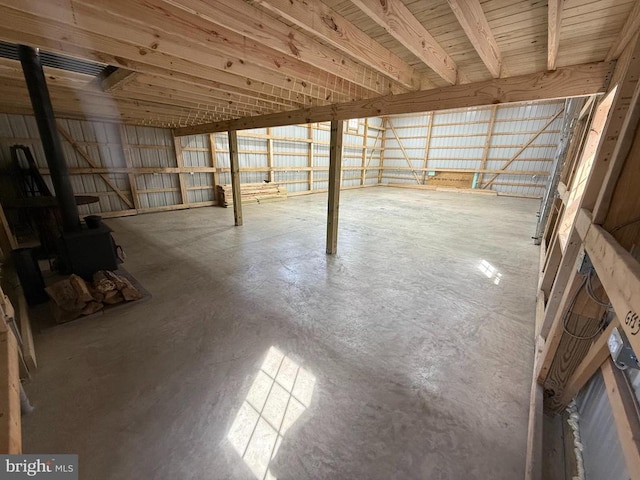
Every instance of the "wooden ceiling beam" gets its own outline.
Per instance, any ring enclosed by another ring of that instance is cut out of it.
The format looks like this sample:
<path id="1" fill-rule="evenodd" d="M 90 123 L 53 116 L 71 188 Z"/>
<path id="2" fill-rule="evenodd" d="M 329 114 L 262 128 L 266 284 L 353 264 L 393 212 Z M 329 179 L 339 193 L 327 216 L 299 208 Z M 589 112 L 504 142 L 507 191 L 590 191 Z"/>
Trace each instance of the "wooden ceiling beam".
<path id="1" fill-rule="evenodd" d="M 194 86 L 177 81 L 173 81 L 162 78 L 142 74 L 137 76 L 134 82 L 124 88 L 125 91 L 130 88 L 145 88 L 149 94 L 161 96 L 166 94 L 170 94 L 179 97 L 202 103 L 206 103 L 212 100 L 216 100 L 230 104 L 241 105 L 251 108 L 263 108 L 272 111 L 279 111 L 284 109 L 275 103 L 247 96 L 231 94 L 214 89 L 203 87 Z"/>
<path id="2" fill-rule="evenodd" d="M 345 18 L 320 1 L 309 2 L 304 0 L 255 0 L 255 2 L 324 41 L 362 63 L 393 79 L 409 89 L 414 90 L 432 87 L 431 83 L 426 78 L 407 63 L 368 36 Z"/>
<path id="3" fill-rule="evenodd" d="M 105 77 L 101 78 L 100 85 L 102 90 L 106 92 L 113 91 L 114 89 L 121 88 L 135 78 L 136 72 L 122 68 L 116 68 L 116 70 L 112 72 Z"/>
<path id="4" fill-rule="evenodd" d="M 502 63 L 502 58 L 501 53 L 492 31 L 479 0 L 447 0 L 450 6 L 461 26 L 483 62 L 491 74 L 495 78 L 499 78 L 501 73 Z"/>
<path id="5" fill-rule="evenodd" d="M 560 35 L 562 15 L 564 0 L 548 0 L 548 32 L 547 65 L 547 70 L 555 70 L 557 67 L 557 62 L 560 40 Z"/>
<path id="6" fill-rule="evenodd" d="M 66 113 L 70 110 L 79 113 L 83 112 L 98 117 L 116 117 L 122 113 L 135 114 L 142 118 L 146 115 L 161 115 L 186 117 L 191 116 L 201 118 L 216 118 L 212 113 L 222 111 L 234 116 L 250 113 L 254 110 L 230 106 L 226 104 L 213 102 L 208 105 L 171 105 L 148 99 L 124 98 L 102 93 L 98 91 L 93 92 L 59 87 L 51 87 L 50 90 L 54 111 Z M 0 78 L 0 87 L 4 99 L 2 109 L 7 99 L 11 99 L 11 105 L 30 105 L 24 81 Z"/>
<path id="7" fill-rule="evenodd" d="M 607 54 L 605 59 L 606 61 L 618 59 L 622 53 L 624 49 L 638 32 L 640 29 L 640 0 L 637 0 L 632 9 L 623 27 Z"/>
<path id="8" fill-rule="evenodd" d="M 239 111 L 252 112 L 251 115 L 256 115 L 265 114 L 273 111 L 273 109 L 236 103 L 232 101 L 216 99 L 210 97 L 201 101 L 185 95 L 181 95 L 176 91 L 161 89 L 151 89 L 136 85 L 128 85 L 121 90 L 114 92 L 115 99 L 132 99 L 145 100 L 158 103 L 169 106 L 178 107 L 182 106 L 186 108 L 197 109 L 205 109 L 209 106 L 222 106 L 236 109 Z"/>
<path id="9" fill-rule="evenodd" d="M 457 85 L 397 95 L 392 95 L 373 99 L 305 109 L 262 116 L 245 118 L 176 129 L 175 134 L 181 136 L 194 134 L 300 124 L 376 116 L 433 111 L 505 103 L 520 102 L 591 95 L 605 91 L 612 68 L 612 62 L 599 63 L 564 67 L 554 72 L 545 72 L 506 78 L 495 79 L 471 84 Z"/>
<path id="10" fill-rule="evenodd" d="M 184 10 L 213 24 L 223 27 L 274 49 L 281 53 L 298 59 L 307 64 L 323 70 L 332 72 L 339 77 L 374 91 L 381 95 L 392 93 L 405 93 L 408 89 L 388 77 L 319 42 L 297 29 L 291 27 L 256 7 L 244 2 L 231 2 L 223 0 L 163 0 L 164 2 Z"/>
<path id="11" fill-rule="evenodd" d="M 351 0 L 355 5 L 397 40 L 406 48 L 448 83 L 453 84 L 457 83 L 457 66 L 454 61 L 408 9 L 401 0 L 372 1 L 368 0 Z"/>
<path id="12" fill-rule="evenodd" d="M 289 88 L 288 83 L 283 76 L 282 85 L 275 85 L 242 76 L 239 72 L 232 73 L 224 68 L 217 69 L 201 62 L 186 60 L 182 55 L 178 57 L 169 55 L 152 48 L 154 43 L 149 41 L 148 46 L 138 46 L 111 37 L 107 34 L 101 35 L 53 20 L 38 10 L 31 0 L 21 2 L 14 0 L 6 0 L 14 4 L 16 8 L 0 5 L 0 14 L 5 21 L 0 26 L 0 38 L 15 43 L 23 43 L 45 48 L 49 51 L 102 62 L 111 65 L 172 78 L 173 76 L 186 75 L 234 87 L 272 96 L 301 105 L 322 104 L 327 102 L 322 94 L 308 87 L 309 94 Z"/>
<path id="13" fill-rule="evenodd" d="M 124 57 L 122 52 L 128 52 L 129 46 L 125 46 L 122 50 L 118 50 L 119 44 L 108 39 L 109 52 L 90 49 L 86 47 L 103 41 L 96 42 L 95 37 L 78 32 L 71 28 L 50 21 L 48 30 L 45 22 L 25 14 L 23 18 L 32 29 L 16 30 L 9 29 L 4 25 L 0 25 L 0 39 L 10 42 L 26 44 L 52 52 L 130 69 L 170 80 L 178 80 L 191 85 L 204 86 L 226 92 L 242 94 L 269 101 L 286 108 L 299 108 L 312 99 L 293 92 L 267 85 L 262 82 L 251 81 L 225 72 L 218 72 L 210 76 L 206 73 L 211 70 L 176 58 L 175 62 L 180 71 L 170 71 L 158 66 L 139 62 L 134 59 Z M 3 9 L 0 5 L 0 14 L 13 18 L 17 13 L 10 9 Z"/>
<path id="14" fill-rule="evenodd" d="M 357 85 L 335 75 L 333 69 L 321 69 L 305 63 L 296 57 L 283 55 L 266 44 L 257 42 L 223 27 L 214 25 L 206 19 L 169 4 L 154 0 L 143 2 L 132 2 L 128 0 L 71 0 L 74 16 L 74 25 L 80 28 L 141 46 L 151 46 L 152 50 L 176 57 L 181 57 L 203 65 L 208 65 L 221 70 L 234 71 L 243 77 L 258 79 L 277 86 L 286 85 L 290 89 L 332 102 L 338 97 L 346 101 L 380 95 L 377 91 Z"/>

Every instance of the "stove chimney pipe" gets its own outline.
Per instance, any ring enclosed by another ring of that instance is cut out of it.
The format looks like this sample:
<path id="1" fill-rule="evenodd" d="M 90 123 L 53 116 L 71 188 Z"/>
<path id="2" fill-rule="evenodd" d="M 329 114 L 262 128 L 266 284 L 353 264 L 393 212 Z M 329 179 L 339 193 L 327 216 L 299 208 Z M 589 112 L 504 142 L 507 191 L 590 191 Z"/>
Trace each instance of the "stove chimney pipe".
<path id="1" fill-rule="evenodd" d="M 79 214 L 70 180 L 69 175 L 56 125 L 55 117 L 39 55 L 35 49 L 24 45 L 18 45 L 18 52 L 41 139 L 60 211 L 62 216 L 63 228 L 65 232 L 72 232 L 80 229 Z"/>

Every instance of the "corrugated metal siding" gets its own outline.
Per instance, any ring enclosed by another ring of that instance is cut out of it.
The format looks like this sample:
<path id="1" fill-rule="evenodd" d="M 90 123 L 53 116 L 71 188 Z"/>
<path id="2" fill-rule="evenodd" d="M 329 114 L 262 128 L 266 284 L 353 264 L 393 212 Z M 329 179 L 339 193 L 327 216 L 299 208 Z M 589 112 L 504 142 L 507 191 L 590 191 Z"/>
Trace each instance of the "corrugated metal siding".
<path id="1" fill-rule="evenodd" d="M 58 124 L 65 130 L 96 165 L 100 167 L 126 167 L 118 125 L 109 123 L 59 119 Z M 34 117 L 30 116 L 0 114 L 0 168 L 4 169 L 8 167 L 11 161 L 9 147 L 16 144 L 23 144 L 30 148 L 39 167 L 48 168 Z M 100 199 L 99 203 L 79 207 L 81 215 L 129 209 L 128 205 L 111 189 L 100 176 L 88 175 L 71 175 L 71 183 L 76 194 L 97 195 Z M 91 167 L 69 143 L 63 140 L 63 150 L 69 167 L 86 168 Z M 108 178 L 130 199 L 130 190 L 127 174 L 109 174 Z M 45 175 L 45 180 L 52 189 L 49 177 Z"/>
<path id="2" fill-rule="evenodd" d="M 587 386 L 579 395 L 577 399 L 581 440 L 584 446 L 583 456 L 586 480 L 630 480 L 629 475 L 618 437 L 609 400 L 606 391 L 602 375 L 598 372 L 591 380 Z"/>
<path id="3" fill-rule="evenodd" d="M 488 146 L 485 169 L 499 170 L 518 153 L 517 159 L 508 166 L 508 170 L 546 173 L 543 175 L 499 175 L 491 185 L 492 189 L 505 193 L 538 196 L 543 196 L 549 179 L 548 175 L 559 139 L 562 120 L 561 114 L 539 135 L 526 148 L 522 149 L 563 107 L 565 101 L 554 101 L 448 111 L 406 116 L 388 117 L 396 132 L 388 126 L 385 132 L 384 170 L 382 178 L 383 183 L 417 183 L 416 175 L 420 178 L 427 158 L 427 168 L 481 170 L 484 151 Z M 488 145 L 487 140 L 490 125 L 492 108 L 496 108 L 495 120 Z M 490 180 L 494 174 L 484 174 L 484 182 Z M 430 129 L 431 135 L 428 151 L 426 143 Z"/>
<path id="4" fill-rule="evenodd" d="M 309 167 L 314 169 L 311 190 L 322 190 L 328 187 L 328 172 L 321 169 L 328 169 L 329 157 L 330 125 L 326 123 L 314 124 L 310 135 L 308 125 L 301 125 L 239 131 L 238 136 L 239 163 L 242 183 L 258 183 L 269 179 L 268 132 L 272 136 L 271 151 L 274 171 L 273 175 L 274 183 L 284 185 L 290 193 L 310 191 L 310 176 Z M 377 184 L 382 140 L 382 131 L 375 128 L 381 128 L 382 122 L 381 118 L 372 118 L 367 121 L 371 127 L 364 142 L 365 121 L 361 119 L 346 123 L 343 141 L 343 186 L 355 186 L 361 184 L 363 149 L 366 143 L 365 163 L 368 167 L 365 184 Z M 214 133 L 216 162 L 217 168 L 229 169 L 228 138 L 226 133 Z M 229 171 L 219 172 L 220 183 L 231 183 Z M 312 164 L 308 164 L 311 156 Z"/>

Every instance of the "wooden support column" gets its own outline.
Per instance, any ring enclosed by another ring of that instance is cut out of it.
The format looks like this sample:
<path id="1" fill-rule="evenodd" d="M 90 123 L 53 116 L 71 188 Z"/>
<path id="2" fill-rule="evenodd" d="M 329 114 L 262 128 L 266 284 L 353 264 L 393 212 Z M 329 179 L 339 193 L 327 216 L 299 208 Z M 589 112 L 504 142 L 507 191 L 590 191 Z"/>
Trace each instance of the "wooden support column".
<path id="1" fill-rule="evenodd" d="M 640 478 L 640 422 L 637 411 L 637 403 L 624 373 L 614 366 L 613 361 L 609 359 L 602 365 L 601 369 L 614 418 L 618 435 L 630 478 L 635 479 Z"/>
<path id="2" fill-rule="evenodd" d="M 495 121 L 497 113 L 497 105 L 493 105 L 491 109 L 491 114 L 487 132 L 487 136 L 483 150 L 482 160 L 481 161 L 480 170 L 485 170 L 488 159 L 488 156 L 490 148 L 491 140 L 493 133 Z M 483 173 L 479 173 L 476 183 L 476 188 L 482 188 L 483 177 Z"/>
<path id="3" fill-rule="evenodd" d="M 220 183 L 219 182 L 219 175 L 217 167 L 217 159 L 215 138 L 215 134 L 211 133 L 213 134 L 209 134 L 210 148 L 211 164 L 214 169 L 213 176 L 213 193 L 214 199 L 217 203 L 217 187 Z"/>
<path id="4" fill-rule="evenodd" d="M 228 132 L 229 144 L 229 151 L 231 171 L 232 190 L 235 226 L 239 226 L 243 225 L 243 220 L 241 200 L 240 173 L 238 153 L 238 148 L 237 131 L 233 130 Z"/>
<path id="5" fill-rule="evenodd" d="M 339 210 L 339 202 L 341 183 L 342 155 L 344 121 L 331 121 L 331 127 L 330 150 L 330 159 L 328 189 L 328 206 L 326 254 L 336 254 L 337 250 L 338 224 Z"/>
<path id="6" fill-rule="evenodd" d="M 267 153 L 268 175 L 268 179 L 270 183 L 274 182 L 274 173 L 273 148 L 272 129 L 267 127 Z"/>
<path id="7" fill-rule="evenodd" d="M 308 126 L 308 137 L 309 141 L 308 146 L 308 162 L 309 172 L 308 177 L 309 187 L 309 191 L 313 191 L 314 175 L 313 165 L 314 163 L 314 154 L 313 156 L 314 142 L 313 140 L 314 124 L 309 123 Z"/>
<path id="8" fill-rule="evenodd" d="M 423 186 L 426 182 L 427 173 L 430 148 L 432 131 L 434 121 L 435 117 L 435 112 L 431 112 L 429 115 L 429 121 L 427 129 L 427 133 L 425 147 L 425 152 L 423 165 L 422 182 Z"/>
<path id="9" fill-rule="evenodd" d="M 19 363 L 17 340 L 11 331 L 7 329 L 4 319 L 1 319 L 0 332 L 0 377 L 1 381 L 0 388 L 0 454 L 22 454 L 22 449 L 20 397 Z"/>
<path id="10" fill-rule="evenodd" d="M 2 256 L 0 257 L 5 263 L 9 263 L 11 258 L 11 251 L 17 247 L 17 243 L 10 229 L 3 210 L 2 206 L 0 204 L 0 248 Z"/>
<path id="11" fill-rule="evenodd" d="M 127 138 L 125 126 L 121 123 L 118 130 L 120 138 L 120 141 L 126 168 L 131 170 L 133 167 L 133 163 L 131 157 L 131 153 Z M 134 210 L 139 210 L 140 208 L 136 179 L 134 173 L 127 173 L 132 199 Z"/>
<path id="12" fill-rule="evenodd" d="M 544 341 L 542 337 L 538 337 L 535 345 L 534 364 L 534 374 L 532 377 L 532 382 L 530 396 L 530 403 L 528 425 L 528 431 L 525 474 L 525 480 L 542 480 L 542 474 L 543 420 L 543 387 L 537 383 L 535 372 L 537 363 L 544 347 Z"/>
<path id="13" fill-rule="evenodd" d="M 383 116 L 381 126 L 383 130 L 382 131 L 381 149 L 380 154 L 378 174 L 378 184 L 382 184 L 382 179 L 384 168 L 383 163 L 384 165 L 384 159 L 386 139 L 387 125 L 387 118 Z"/>
<path id="14" fill-rule="evenodd" d="M 366 175 L 367 157 L 368 135 L 369 126 L 368 125 L 368 118 L 365 118 L 363 142 L 362 156 L 361 169 L 361 176 L 360 185 L 365 185 Z"/>
<path id="15" fill-rule="evenodd" d="M 184 167 L 183 155 L 183 151 L 182 147 L 181 138 L 174 135 L 173 138 L 174 145 L 177 164 L 179 171 L 178 175 L 180 192 L 181 196 L 181 201 L 183 205 L 187 206 L 189 205 L 187 188 L 182 171 Z"/>

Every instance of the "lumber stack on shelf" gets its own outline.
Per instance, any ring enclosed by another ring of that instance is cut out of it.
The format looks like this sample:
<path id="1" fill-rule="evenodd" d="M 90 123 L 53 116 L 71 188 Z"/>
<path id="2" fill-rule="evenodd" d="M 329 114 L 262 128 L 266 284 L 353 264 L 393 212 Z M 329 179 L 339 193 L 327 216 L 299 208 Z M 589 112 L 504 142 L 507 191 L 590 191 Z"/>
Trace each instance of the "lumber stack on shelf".
<path id="1" fill-rule="evenodd" d="M 269 183 L 256 183 L 252 184 L 241 184 L 241 195 L 242 203 L 263 203 L 286 200 L 287 196 L 286 188 L 277 184 Z M 218 204 L 223 207 L 233 206 L 232 188 L 231 184 L 217 185 L 217 192 Z"/>

